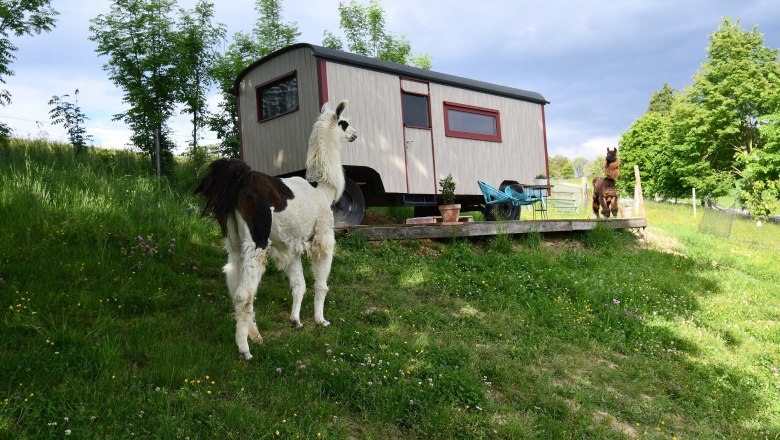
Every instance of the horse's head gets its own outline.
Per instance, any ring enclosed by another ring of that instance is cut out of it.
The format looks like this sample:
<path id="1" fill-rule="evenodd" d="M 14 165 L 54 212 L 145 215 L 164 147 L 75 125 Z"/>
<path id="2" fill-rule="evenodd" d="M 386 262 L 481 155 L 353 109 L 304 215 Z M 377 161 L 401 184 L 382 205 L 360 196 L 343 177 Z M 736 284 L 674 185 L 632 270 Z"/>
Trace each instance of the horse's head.
<path id="1" fill-rule="evenodd" d="M 357 137 L 357 131 L 351 126 L 349 120 L 342 115 L 347 106 L 348 102 L 347 100 L 342 100 L 337 106 L 335 112 L 330 109 L 328 104 L 323 105 L 321 112 L 323 116 L 328 115 L 332 118 L 332 122 L 339 132 L 339 139 L 348 142 L 353 142 Z"/>

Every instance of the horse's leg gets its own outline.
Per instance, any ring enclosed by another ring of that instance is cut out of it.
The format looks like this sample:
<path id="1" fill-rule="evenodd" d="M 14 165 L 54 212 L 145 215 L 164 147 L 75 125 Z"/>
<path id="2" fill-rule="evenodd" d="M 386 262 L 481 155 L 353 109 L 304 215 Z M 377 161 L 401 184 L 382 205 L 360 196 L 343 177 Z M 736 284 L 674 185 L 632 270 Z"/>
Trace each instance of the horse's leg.
<path id="1" fill-rule="evenodd" d="M 300 308 L 306 290 L 305 279 L 300 255 L 295 255 L 283 269 L 288 277 L 292 295 L 292 308 L 290 318 L 291 325 L 296 328 L 304 327 L 300 320 Z"/>
<path id="2" fill-rule="evenodd" d="M 236 327 L 235 339 L 241 356 L 247 360 L 252 358 L 249 348 L 247 339 L 250 335 L 255 342 L 262 343 L 262 338 L 257 329 L 254 319 L 253 301 L 258 287 L 265 270 L 265 263 L 266 249 L 257 249 L 246 224 L 240 216 L 236 214 L 236 229 L 241 248 L 239 260 L 240 264 L 237 281 L 233 270 L 230 274 L 226 273 L 228 284 L 236 282 L 236 288 L 231 293 L 235 311 Z"/>
<path id="3" fill-rule="evenodd" d="M 331 324 L 324 318 L 324 304 L 326 296 L 329 290 L 327 283 L 332 264 L 333 254 L 335 246 L 335 239 L 331 229 L 330 233 L 326 233 L 315 239 L 314 248 L 312 251 L 312 269 L 315 281 L 314 315 L 315 323 L 326 326 Z"/>

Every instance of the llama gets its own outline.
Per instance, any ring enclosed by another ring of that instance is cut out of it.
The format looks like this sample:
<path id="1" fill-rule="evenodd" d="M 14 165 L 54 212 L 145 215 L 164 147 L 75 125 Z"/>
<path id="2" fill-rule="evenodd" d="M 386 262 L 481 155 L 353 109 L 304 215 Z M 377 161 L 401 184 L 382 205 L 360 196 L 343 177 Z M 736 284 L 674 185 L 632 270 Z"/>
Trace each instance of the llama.
<path id="1" fill-rule="evenodd" d="M 601 213 L 605 218 L 609 218 L 610 214 L 616 218 L 618 211 L 618 198 L 615 183 L 619 175 L 619 170 L 620 160 L 617 156 L 617 148 L 611 149 L 607 147 L 607 152 L 604 170 L 606 177 L 603 178 L 597 177 L 593 179 L 593 198 L 592 209 L 597 219 L 599 216 L 599 208 L 601 208 Z"/>
<path id="2" fill-rule="evenodd" d="M 344 189 L 345 180 L 339 152 L 339 141 L 355 141 L 357 133 L 342 116 L 348 101 L 341 101 L 334 111 L 325 103 L 310 135 L 306 166 L 306 179 L 299 177 L 281 178 L 269 176 L 252 170 L 243 161 L 236 159 L 219 159 L 211 163 L 206 174 L 194 191 L 203 195 L 206 199 L 202 215 L 213 214 L 222 229 L 228 260 L 223 269 L 235 312 L 236 327 L 235 338 L 241 358 L 252 359 L 248 343 L 248 337 L 260 345 L 262 338 L 255 323 L 253 301 L 266 267 L 266 258 L 270 256 L 288 278 L 293 298 L 290 322 L 294 327 L 301 328 L 300 307 L 306 289 L 301 256 L 305 253 L 309 255 L 314 277 L 314 322 L 325 327 L 331 324 L 324 317 L 324 300 L 329 289 L 327 284 L 335 246 L 334 221 L 331 205 L 339 199 Z"/>
<path id="3" fill-rule="evenodd" d="M 614 181 L 617 181 L 619 174 L 619 170 L 620 160 L 617 156 L 617 148 L 611 149 L 607 147 L 607 152 L 604 170 L 605 175 Z"/>

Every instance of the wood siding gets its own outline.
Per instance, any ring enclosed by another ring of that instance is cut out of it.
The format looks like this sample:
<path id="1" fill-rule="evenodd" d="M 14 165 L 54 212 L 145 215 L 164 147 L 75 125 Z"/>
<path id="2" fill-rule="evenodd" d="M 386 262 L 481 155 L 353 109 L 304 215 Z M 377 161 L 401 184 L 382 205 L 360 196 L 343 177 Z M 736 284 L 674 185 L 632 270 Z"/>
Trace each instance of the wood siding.
<path id="1" fill-rule="evenodd" d="M 481 180 L 497 187 L 505 179 L 530 184 L 536 174 L 546 171 L 545 145 L 541 104 L 448 86 L 430 82 L 429 88 L 435 176 L 426 177 L 432 190 L 437 191 L 435 182 L 451 172 L 456 183 L 458 195 L 481 195 L 476 182 Z M 244 160 L 254 169 L 273 175 L 284 174 L 303 170 L 311 127 L 319 112 L 319 86 L 317 72 L 317 61 L 310 48 L 302 47 L 263 62 L 245 75 L 239 85 L 241 124 Z M 350 101 L 346 114 L 359 135 L 356 141 L 342 145 L 342 161 L 345 166 L 370 167 L 380 175 L 386 193 L 408 193 L 407 182 L 415 178 L 407 178 L 407 158 L 401 106 L 401 89 L 425 94 L 429 85 L 400 78 L 394 74 L 375 71 L 326 60 L 327 93 L 332 105 L 343 99 Z M 445 101 L 465 105 L 497 110 L 501 119 L 501 142 L 496 142 L 448 137 L 445 133 L 443 106 Z M 299 94 L 299 110 L 261 123 L 257 119 L 256 86 L 286 74 L 297 71 Z"/>
<path id="2" fill-rule="evenodd" d="M 481 194 L 477 184 L 478 179 L 497 187 L 503 180 L 513 180 L 523 183 L 532 183 L 535 175 L 546 170 L 546 166 L 541 105 L 518 100 L 431 83 L 430 88 L 431 111 L 437 180 L 451 173 L 457 186 L 457 194 L 466 195 L 477 195 Z M 447 137 L 445 133 L 443 108 L 445 101 L 455 103 L 497 110 L 500 114 L 501 120 L 502 142 L 496 142 Z"/>
<path id="3" fill-rule="evenodd" d="M 271 59 L 255 68 L 245 76 L 239 85 L 240 114 L 243 148 L 243 160 L 254 169 L 272 175 L 286 174 L 304 169 L 309 138 L 312 125 L 319 113 L 319 100 L 316 61 L 309 48 L 300 48 L 282 56 Z M 297 71 L 299 109 L 295 112 L 262 122 L 257 122 L 256 87 L 271 79 L 279 77 L 293 71 Z"/>
<path id="4" fill-rule="evenodd" d="M 369 167 L 378 172 L 381 177 L 386 193 L 406 193 L 406 170 L 401 105 L 400 85 L 398 76 L 331 62 L 327 62 L 328 95 L 333 103 L 345 99 L 349 100 L 346 116 L 351 119 L 351 124 L 358 132 L 357 140 L 348 144 L 342 144 L 342 161 L 344 165 L 353 165 Z"/>

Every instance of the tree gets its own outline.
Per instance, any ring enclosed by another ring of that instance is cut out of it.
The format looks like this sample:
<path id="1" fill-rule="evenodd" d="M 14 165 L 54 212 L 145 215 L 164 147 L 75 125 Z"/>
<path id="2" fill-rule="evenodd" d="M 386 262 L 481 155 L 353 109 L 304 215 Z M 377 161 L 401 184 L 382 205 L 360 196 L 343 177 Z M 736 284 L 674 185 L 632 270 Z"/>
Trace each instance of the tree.
<path id="1" fill-rule="evenodd" d="M 650 100 L 647 111 L 649 113 L 658 113 L 667 114 L 671 111 L 675 90 L 668 85 L 668 83 L 664 83 L 662 89 L 654 92 Z"/>
<path id="2" fill-rule="evenodd" d="M 588 162 L 588 160 L 582 157 L 578 157 L 572 160 L 572 165 L 574 173 L 574 177 L 580 177 L 585 176 L 585 168 Z"/>
<path id="3" fill-rule="evenodd" d="M 739 155 L 750 156 L 754 150 L 763 148 L 763 141 L 759 129 L 759 122 L 763 116 L 773 113 L 780 101 L 780 68 L 777 49 L 770 49 L 764 45 L 763 36 L 756 28 L 749 32 L 743 30 L 738 22 L 725 17 L 718 29 L 711 35 L 708 50 L 708 60 L 694 78 L 694 84 L 686 91 L 688 103 L 697 107 L 694 115 L 698 120 L 697 126 L 690 126 L 689 122 L 674 118 L 675 122 L 689 128 L 693 131 L 680 146 L 687 160 L 686 168 L 697 172 L 687 180 L 689 184 L 714 195 L 721 195 L 728 191 L 736 178 L 740 177 L 746 164 L 738 159 Z M 690 117 L 689 113 L 677 116 Z"/>
<path id="4" fill-rule="evenodd" d="M 220 149 L 222 154 L 231 157 L 239 157 L 239 141 L 236 97 L 230 92 L 239 73 L 251 63 L 277 50 L 295 43 L 300 35 L 296 22 L 283 23 L 281 0 L 257 0 L 255 8 L 258 14 L 258 19 L 250 35 L 240 31 L 234 35 L 233 40 L 225 53 L 217 57 L 212 67 L 211 72 L 219 87 L 223 99 L 218 105 L 219 109 L 218 113 L 209 118 L 209 126 L 217 135 L 220 140 Z"/>
<path id="5" fill-rule="evenodd" d="M 564 156 L 559 155 L 549 158 L 549 168 L 551 177 L 559 179 L 569 179 L 574 177 L 574 169 L 569 159 Z"/>
<path id="6" fill-rule="evenodd" d="M 54 26 L 58 12 L 49 6 L 51 0 L 0 0 L 0 84 L 5 84 L 5 78 L 15 73 L 9 68 L 15 58 L 14 52 L 18 49 L 11 41 L 12 36 L 17 37 L 38 34 L 51 31 Z M 0 108 L 11 103 L 11 93 L 3 88 L 0 92 Z M 6 138 L 10 133 L 10 129 L 0 122 L 0 138 Z"/>
<path id="7" fill-rule="evenodd" d="M 620 138 L 621 156 L 624 165 L 638 164 L 642 173 L 644 187 L 649 193 L 671 197 L 687 196 L 693 187 L 701 194 L 710 194 L 716 197 L 729 193 L 740 179 L 742 190 L 742 199 L 755 215 L 766 215 L 777 196 L 775 163 L 780 162 L 774 141 L 777 117 L 771 116 L 780 113 L 780 67 L 777 50 L 765 47 L 762 36 L 755 28 L 748 32 L 740 28 L 739 22 L 724 18 L 717 30 L 709 36 L 708 59 L 694 78 L 694 83 L 682 93 L 676 92 L 667 85 L 653 94 L 647 112 Z M 621 182 L 624 188 L 633 185 L 632 179 Z"/>
<path id="8" fill-rule="evenodd" d="M 181 88 L 179 100 L 185 105 L 181 113 L 187 113 L 192 115 L 192 137 L 191 146 L 193 150 L 197 149 L 201 131 L 209 115 L 206 98 L 209 88 L 214 82 L 210 68 L 218 55 L 215 49 L 216 45 L 225 38 L 225 27 L 221 24 L 213 24 L 214 5 L 204 0 L 199 0 L 194 9 L 189 11 L 180 8 L 177 37 L 178 69 L 178 81 Z"/>
<path id="9" fill-rule="evenodd" d="M 73 146 L 77 155 L 83 153 L 92 139 L 91 135 L 86 134 L 86 129 L 85 122 L 88 118 L 84 114 L 78 104 L 77 96 L 80 90 L 76 89 L 74 95 L 74 104 L 65 99 L 69 97 L 67 94 L 60 97 L 55 95 L 51 99 L 48 104 L 54 106 L 49 113 L 53 124 L 62 124 L 68 134 L 70 142 Z"/>
<path id="10" fill-rule="evenodd" d="M 407 64 L 429 70 L 432 66 L 432 60 L 430 54 L 412 55 L 410 42 L 405 35 L 396 35 L 387 31 L 385 27 L 385 12 L 378 0 L 371 0 L 368 5 L 359 4 L 356 0 L 351 0 L 349 4 L 339 3 L 340 26 L 347 42 L 346 47 L 348 51 L 362 55 L 403 64 Z M 323 46 L 340 50 L 344 50 L 344 45 L 339 37 L 326 30 L 324 34 Z"/>
<path id="11" fill-rule="evenodd" d="M 780 199 L 780 113 L 764 116 L 760 121 L 759 128 L 765 143 L 763 148 L 757 149 L 750 154 L 740 153 L 738 160 L 744 165 L 741 198 L 753 215 L 763 218 L 778 210 L 778 199 Z"/>
<path id="12" fill-rule="evenodd" d="M 123 101 L 131 106 L 128 110 L 114 116 L 115 120 L 123 120 L 133 131 L 131 138 L 134 145 L 153 159 L 159 159 L 165 168 L 172 166 L 172 150 L 174 146 L 167 123 L 174 110 L 180 88 L 178 81 L 179 73 L 176 68 L 179 59 L 171 16 L 174 0 L 114 0 L 109 13 L 99 15 L 91 21 L 90 30 L 92 34 L 89 38 L 98 44 L 96 51 L 99 55 L 107 56 L 108 60 L 104 67 L 112 81 L 124 91 Z M 156 135 L 159 135 L 160 155 L 156 154 Z"/>

